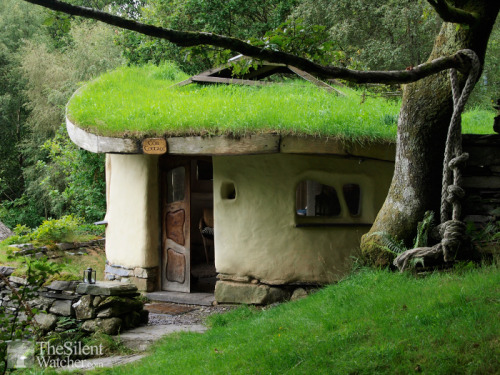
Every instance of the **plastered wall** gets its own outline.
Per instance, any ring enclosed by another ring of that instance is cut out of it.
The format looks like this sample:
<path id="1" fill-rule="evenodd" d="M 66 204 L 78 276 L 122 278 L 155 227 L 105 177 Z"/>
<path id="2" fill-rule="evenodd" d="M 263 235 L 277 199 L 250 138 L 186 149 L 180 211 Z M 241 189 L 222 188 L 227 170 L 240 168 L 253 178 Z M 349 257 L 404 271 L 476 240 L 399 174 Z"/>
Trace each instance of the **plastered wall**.
<path id="1" fill-rule="evenodd" d="M 325 283 L 335 280 L 347 270 L 349 259 L 359 246 L 360 237 L 369 229 L 368 223 L 372 223 L 387 194 L 393 172 L 393 163 L 389 162 L 332 156 L 313 156 L 286 154 L 269 154 L 271 155 L 213 156 L 214 171 L 215 260 L 217 272 L 237 276 L 249 276 L 270 284 L 281 284 L 297 282 Z M 301 180 L 313 179 L 323 184 L 334 186 L 337 191 L 342 191 L 342 184 L 355 183 L 361 185 L 361 215 L 352 218 L 344 204 L 340 217 L 334 219 L 321 217 L 301 217 L 296 215 L 295 208 L 296 187 Z M 234 200 L 230 192 L 233 184 L 236 192 Z M 310 227 L 296 227 L 304 224 Z"/>
<path id="2" fill-rule="evenodd" d="M 132 155 L 106 154 L 106 161 L 107 210 L 106 219 L 108 223 L 106 230 L 106 256 L 109 263 L 125 267 L 154 267 L 159 265 L 159 208 L 158 157 L 153 155 Z"/>

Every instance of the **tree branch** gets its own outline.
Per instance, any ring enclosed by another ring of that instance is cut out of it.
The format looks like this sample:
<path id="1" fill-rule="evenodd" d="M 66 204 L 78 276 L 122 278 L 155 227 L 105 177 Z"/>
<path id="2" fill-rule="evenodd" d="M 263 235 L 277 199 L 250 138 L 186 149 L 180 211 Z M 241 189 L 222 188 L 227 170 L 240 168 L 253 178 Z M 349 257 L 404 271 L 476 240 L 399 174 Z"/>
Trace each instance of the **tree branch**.
<path id="1" fill-rule="evenodd" d="M 358 83 L 384 83 L 388 84 L 401 83 L 411 83 L 444 70 L 455 68 L 463 71 L 468 68 L 469 58 L 458 52 L 453 55 L 436 59 L 428 63 L 422 64 L 409 70 L 397 71 L 358 71 L 332 66 L 322 66 L 302 57 L 279 51 L 254 46 L 238 39 L 204 32 L 190 32 L 168 29 L 142 23 L 127 19 L 94 9 L 73 5 L 57 0 L 23 0 L 30 3 L 42 6 L 49 9 L 72 15 L 98 20 L 107 24 L 137 32 L 142 34 L 167 40 L 179 46 L 184 47 L 199 45 L 210 45 L 234 51 L 250 57 L 276 63 L 281 63 L 294 66 L 325 79 L 329 78 L 346 80 Z"/>
<path id="2" fill-rule="evenodd" d="M 462 24 L 473 25 L 478 22 L 478 18 L 476 14 L 451 6 L 446 0 L 427 0 L 430 4 L 445 22 L 449 22 Z"/>

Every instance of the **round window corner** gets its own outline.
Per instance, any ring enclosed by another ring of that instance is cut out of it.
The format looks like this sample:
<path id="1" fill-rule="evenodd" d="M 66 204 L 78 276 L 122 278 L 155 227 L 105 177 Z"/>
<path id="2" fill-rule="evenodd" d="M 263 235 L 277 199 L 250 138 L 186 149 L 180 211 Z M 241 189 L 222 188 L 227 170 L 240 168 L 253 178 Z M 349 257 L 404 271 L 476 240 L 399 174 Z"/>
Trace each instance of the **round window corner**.
<path id="1" fill-rule="evenodd" d="M 225 200 L 232 200 L 236 199 L 236 191 L 235 184 L 232 182 L 223 182 L 221 186 L 221 198 Z"/>

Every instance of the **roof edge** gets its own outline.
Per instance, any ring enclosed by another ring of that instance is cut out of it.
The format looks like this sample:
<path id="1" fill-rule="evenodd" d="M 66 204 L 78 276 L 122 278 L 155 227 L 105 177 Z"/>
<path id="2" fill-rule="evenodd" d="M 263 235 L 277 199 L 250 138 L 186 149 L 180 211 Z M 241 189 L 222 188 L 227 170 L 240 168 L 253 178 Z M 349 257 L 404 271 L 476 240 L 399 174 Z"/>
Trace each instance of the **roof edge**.
<path id="1" fill-rule="evenodd" d="M 166 154 L 179 155 L 241 155 L 279 153 L 296 154 L 335 155 L 349 157 L 359 157 L 393 162 L 395 158 L 395 142 L 381 140 L 363 144 L 330 137 L 326 138 L 310 136 L 281 135 L 276 133 L 264 133 L 238 137 L 232 136 L 204 136 L 170 137 L 166 138 L 167 146 Z M 66 117 L 66 126 L 71 140 L 80 147 L 88 151 L 98 153 L 143 154 L 142 140 L 138 140 L 126 138 L 106 137 L 93 134 L 78 127 Z"/>

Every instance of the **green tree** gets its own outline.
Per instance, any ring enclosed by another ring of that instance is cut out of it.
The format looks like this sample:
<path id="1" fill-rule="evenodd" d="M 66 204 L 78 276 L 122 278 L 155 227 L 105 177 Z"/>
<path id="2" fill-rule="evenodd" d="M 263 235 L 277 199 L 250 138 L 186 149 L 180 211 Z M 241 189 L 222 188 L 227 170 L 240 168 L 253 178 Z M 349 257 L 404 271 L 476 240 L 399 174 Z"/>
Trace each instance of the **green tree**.
<path id="1" fill-rule="evenodd" d="M 141 21 L 159 26 L 182 30 L 207 32 L 227 35 L 239 38 L 256 38 L 261 37 L 268 31 L 277 27 L 286 20 L 297 0 L 271 0 L 257 1 L 235 0 L 226 1 L 218 0 L 151 0 L 142 9 Z M 181 48 L 168 41 L 131 32 L 125 30 L 118 40 L 124 49 L 124 53 L 130 63 L 137 64 L 152 62 L 156 64 L 168 60 L 174 61 L 185 71 L 189 73 L 195 73 L 226 61 L 231 53 L 224 48 L 212 48 L 208 46 L 188 48 Z"/>
<path id="2" fill-rule="evenodd" d="M 49 12 L 14 0 L 6 0 L 0 4 L 0 26 L 5 33 L 0 34 L 0 76 L 4 78 L 0 82 L 0 216 L 4 222 L 12 227 L 19 223 L 37 226 L 43 218 L 54 217 L 70 213 L 78 214 L 89 221 L 102 220 L 105 204 L 103 158 L 76 149 L 65 134 L 56 134 L 64 118 L 65 104 L 81 83 L 123 63 L 120 48 L 112 43 L 116 34 L 113 29 L 93 21 L 72 20 L 59 14 L 54 20 Z M 57 145 L 58 153 L 46 145 L 51 142 Z M 57 23 L 65 24 L 70 27 L 63 27 Z"/>
<path id="3" fill-rule="evenodd" d="M 355 66 L 360 66 L 370 69 L 403 69 L 409 66 L 415 66 L 425 61 L 432 48 L 432 42 L 440 27 L 441 21 L 438 16 L 427 2 L 422 0 L 413 1 L 383 0 L 338 0 L 334 1 L 322 0 L 304 0 L 293 13 L 295 17 L 303 18 L 307 24 L 326 26 L 331 39 L 335 41 L 346 56 L 346 60 Z"/>

